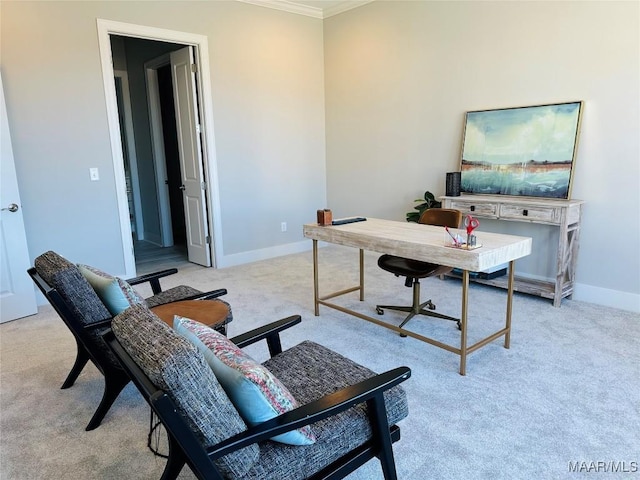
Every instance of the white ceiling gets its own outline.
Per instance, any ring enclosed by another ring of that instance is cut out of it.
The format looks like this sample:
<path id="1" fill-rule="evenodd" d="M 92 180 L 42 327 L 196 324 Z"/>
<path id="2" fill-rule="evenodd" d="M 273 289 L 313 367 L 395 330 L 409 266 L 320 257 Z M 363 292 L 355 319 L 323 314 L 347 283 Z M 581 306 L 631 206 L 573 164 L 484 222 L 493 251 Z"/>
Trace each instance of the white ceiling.
<path id="1" fill-rule="evenodd" d="M 289 12 L 323 19 L 363 5 L 371 2 L 374 0 L 238 0 L 244 2 Z"/>

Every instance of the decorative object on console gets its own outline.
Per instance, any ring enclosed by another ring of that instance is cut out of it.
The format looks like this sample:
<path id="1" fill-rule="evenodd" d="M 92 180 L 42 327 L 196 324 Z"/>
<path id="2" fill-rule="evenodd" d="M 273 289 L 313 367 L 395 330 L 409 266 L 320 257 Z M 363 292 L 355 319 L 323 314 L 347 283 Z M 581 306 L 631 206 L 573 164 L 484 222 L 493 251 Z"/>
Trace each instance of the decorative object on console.
<path id="1" fill-rule="evenodd" d="M 461 172 L 448 172 L 446 175 L 446 196 L 460 196 L 461 178 Z"/>
<path id="2" fill-rule="evenodd" d="M 565 103 L 467 112 L 465 121 L 461 154 L 461 191 L 466 193 L 491 194 L 569 199 L 577 149 L 583 101 Z"/>
<path id="3" fill-rule="evenodd" d="M 406 213 L 406 222 L 413 222 L 417 223 L 425 210 L 432 208 L 440 208 L 441 204 L 430 191 L 426 191 L 423 198 L 417 199 L 416 198 L 415 202 L 421 202 L 420 204 L 415 206 L 414 209 L 417 211 L 411 212 Z"/>

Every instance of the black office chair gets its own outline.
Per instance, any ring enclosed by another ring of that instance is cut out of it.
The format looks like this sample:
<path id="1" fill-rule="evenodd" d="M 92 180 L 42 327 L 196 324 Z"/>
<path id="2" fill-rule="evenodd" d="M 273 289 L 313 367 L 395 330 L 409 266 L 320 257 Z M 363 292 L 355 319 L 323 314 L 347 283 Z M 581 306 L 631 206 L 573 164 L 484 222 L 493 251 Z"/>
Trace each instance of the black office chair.
<path id="1" fill-rule="evenodd" d="M 378 266 L 384 270 L 399 276 L 405 276 L 405 286 L 413 288 L 413 302 L 411 306 L 376 305 L 376 312 L 380 315 L 384 315 L 384 308 L 409 313 L 400 325 L 400 329 L 416 315 L 425 315 L 457 322 L 458 328 L 462 326 L 459 319 L 435 312 L 436 305 L 429 300 L 420 304 L 420 283 L 419 279 L 446 274 L 451 271 L 452 267 L 444 266 L 386 254 L 378 258 Z M 453 209 L 431 208 L 423 212 L 417 223 L 454 228 L 459 228 L 462 218 L 462 212 Z"/>

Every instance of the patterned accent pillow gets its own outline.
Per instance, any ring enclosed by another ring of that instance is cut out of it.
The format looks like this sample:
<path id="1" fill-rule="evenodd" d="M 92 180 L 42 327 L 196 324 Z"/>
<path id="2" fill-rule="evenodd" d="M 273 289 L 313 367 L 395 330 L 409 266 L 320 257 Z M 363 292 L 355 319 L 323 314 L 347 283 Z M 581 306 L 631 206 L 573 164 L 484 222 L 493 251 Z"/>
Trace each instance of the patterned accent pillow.
<path id="1" fill-rule="evenodd" d="M 100 298 L 112 315 L 116 315 L 133 305 L 140 304 L 145 304 L 145 300 L 125 281 L 91 266 L 79 264 L 78 269 L 84 277 L 91 285 Z"/>
<path id="2" fill-rule="evenodd" d="M 154 384 L 163 390 L 171 397 L 191 428 L 202 441 L 204 447 L 215 445 L 238 433 L 245 431 L 247 427 L 202 355 L 192 343 L 179 335 L 143 305 L 135 305 L 113 318 L 112 329 L 118 340 Z M 246 474 L 259 459 L 259 447 L 255 443 L 244 448 L 225 455 L 214 461 L 221 470 L 224 478 L 235 479 L 245 478 Z"/>
<path id="3" fill-rule="evenodd" d="M 246 423 L 253 426 L 296 408 L 300 405 L 288 390 L 271 372 L 250 357 L 223 335 L 197 321 L 175 316 L 173 326 L 175 331 L 189 340 L 201 351 L 230 399 Z M 309 425 L 299 429 L 275 436 L 271 440 L 292 445 L 310 445 L 317 441 Z"/>

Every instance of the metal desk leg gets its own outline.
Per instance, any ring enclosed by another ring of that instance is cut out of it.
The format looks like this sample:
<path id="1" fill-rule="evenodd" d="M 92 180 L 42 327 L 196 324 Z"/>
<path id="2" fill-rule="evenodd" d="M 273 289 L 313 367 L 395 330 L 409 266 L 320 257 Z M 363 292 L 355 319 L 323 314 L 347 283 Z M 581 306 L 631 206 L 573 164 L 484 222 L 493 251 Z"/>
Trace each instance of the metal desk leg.
<path id="1" fill-rule="evenodd" d="M 515 263 L 513 260 L 509 262 L 508 294 L 507 300 L 506 321 L 505 327 L 506 329 L 505 337 L 505 341 L 504 345 L 506 349 L 510 348 L 511 319 L 512 311 L 512 301 L 513 297 L 514 277 Z"/>
<path id="2" fill-rule="evenodd" d="M 462 281 L 462 298 L 461 327 L 460 326 L 461 332 L 460 361 L 460 375 L 466 375 L 467 338 L 467 323 L 468 301 L 469 274 L 468 270 L 463 270 Z"/>
<path id="3" fill-rule="evenodd" d="M 313 261 L 314 283 L 314 312 L 315 316 L 319 316 L 319 291 L 318 268 L 318 240 L 313 239 Z"/>
<path id="4" fill-rule="evenodd" d="M 359 280 L 360 294 L 360 301 L 364 301 L 364 250 L 360 248 L 359 255 L 359 260 L 360 276 Z"/>

